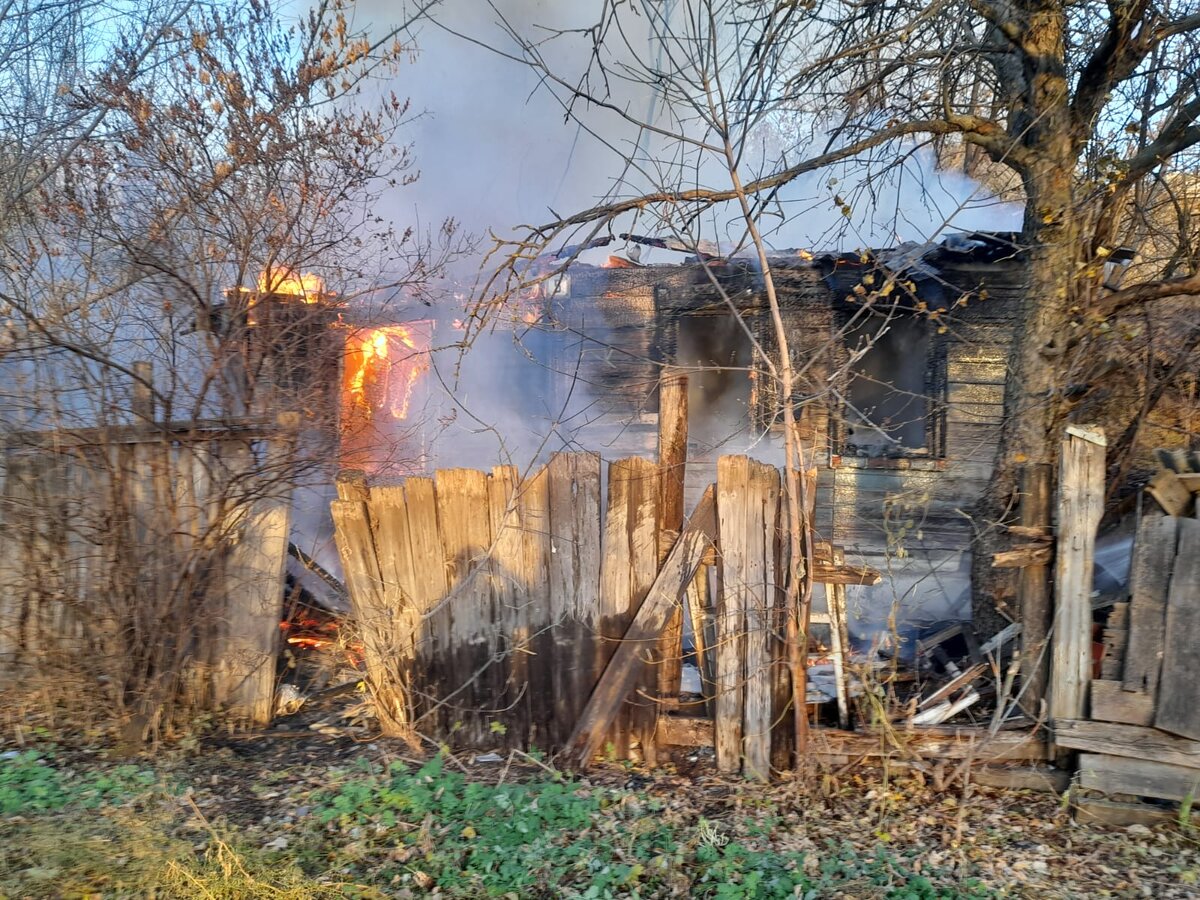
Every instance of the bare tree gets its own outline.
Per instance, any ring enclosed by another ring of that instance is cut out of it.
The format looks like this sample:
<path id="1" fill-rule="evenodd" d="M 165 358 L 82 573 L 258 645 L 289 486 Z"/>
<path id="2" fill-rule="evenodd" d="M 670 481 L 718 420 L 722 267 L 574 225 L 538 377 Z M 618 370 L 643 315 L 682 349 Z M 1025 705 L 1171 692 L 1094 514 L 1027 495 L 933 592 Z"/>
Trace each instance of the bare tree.
<path id="1" fill-rule="evenodd" d="M 395 228 L 370 212 L 379 191 L 412 178 L 409 152 L 398 139 L 410 113 L 404 100 L 365 87 L 404 53 L 394 33 L 372 40 L 353 29 L 351 4 L 333 0 L 292 23 L 267 3 L 189 5 L 158 27 L 153 47 L 107 47 L 116 64 L 45 74 L 44 110 L 29 105 L 31 120 L 5 119 L 0 127 L 40 137 L 5 169 L 4 186 L 17 211 L 0 223 L 0 362 L 7 376 L 0 411 L 6 441 L 16 430 L 135 425 L 162 432 L 161 484 L 190 482 L 181 467 L 204 464 L 214 497 L 201 535 L 176 491 L 155 492 L 151 519 L 129 511 L 128 465 L 115 455 L 89 454 L 87 465 L 106 467 L 111 489 L 97 508 L 79 510 L 80 488 L 67 484 L 38 512 L 8 510 L 6 525 L 36 552 L 64 544 L 77 559 L 28 568 L 28 595 L 10 603 L 69 602 L 86 644 L 104 649 L 75 659 L 88 690 L 102 683 L 118 717 L 132 709 L 151 730 L 164 726 L 186 675 L 198 664 L 196 634 L 221 606 L 212 584 L 248 511 L 259 498 L 286 496 L 297 483 L 326 467 L 331 406 L 322 401 L 338 389 L 337 303 L 367 287 L 418 293 L 453 251 L 456 240 L 452 223 L 431 235 Z M 257 458 L 247 442 L 219 464 L 203 455 L 170 452 L 182 423 L 266 421 L 283 410 L 312 436 L 305 451 Z M 74 18 L 78 40 L 104 42 L 119 34 L 144 35 L 146 21 L 126 9 L 100 24 Z M 42 52 L 40 44 L 8 44 L 13 64 Z M 48 3 L 25 23 L 36 31 L 60 7 Z M 80 558 L 91 582 L 73 583 Z"/>

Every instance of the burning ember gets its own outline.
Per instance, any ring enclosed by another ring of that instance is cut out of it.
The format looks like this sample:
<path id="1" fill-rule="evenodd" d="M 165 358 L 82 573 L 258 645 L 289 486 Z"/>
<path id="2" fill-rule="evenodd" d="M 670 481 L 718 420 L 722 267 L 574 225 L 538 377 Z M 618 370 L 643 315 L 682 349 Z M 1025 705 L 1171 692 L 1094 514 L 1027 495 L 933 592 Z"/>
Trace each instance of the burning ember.
<path id="1" fill-rule="evenodd" d="M 311 273 L 300 274 L 286 267 L 267 267 L 257 280 L 257 289 L 260 293 L 296 297 L 310 304 L 318 302 L 323 296 L 327 296 L 323 279 L 319 276 Z"/>

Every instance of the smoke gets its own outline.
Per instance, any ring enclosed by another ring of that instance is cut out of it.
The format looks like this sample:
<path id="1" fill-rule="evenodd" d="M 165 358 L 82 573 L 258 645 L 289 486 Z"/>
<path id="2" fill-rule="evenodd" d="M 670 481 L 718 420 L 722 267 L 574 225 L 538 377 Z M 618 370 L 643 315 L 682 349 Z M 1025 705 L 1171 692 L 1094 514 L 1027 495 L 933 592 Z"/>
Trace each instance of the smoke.
<path id="1" fill-rule="evenodd" d="M 565 87 L 548 83 L 517 58 L 522 53 L 507 28 L 536 43 L 549 69 L 570 85 L 582 83 L 589 62 L 590 36 L 575 31 L 594 25 L 598 5 L 529 0 L 500 0 L 487 5 L 467 0 L 443 0 L 413 32 L 414 55 L 388 86 L 422 113 L 402 137 L 412 145 L 420 175 L 417 183 L 389 192 L 380 212 L 401 224 L 431 227 L 451 217 L 475 235 L 506 234 L 520 224 L 540 224 L 586 209 L 612 196 L 626 196 L 663 186 L 729 188 L 729 178 L 718 159 L 681 148 L 668 138 L 644 132 L 624 115 L 671 128 L 675 117 L 647 85 L 618 77 L 621 62 L 654 62 L 657 52 L 645 17 L 631 6 L 620 34 L 611 33 L 606 46 L 614 76 L 601 84 L 593 77 L 585 88 L 604 95 L 608 109 L 577 101 L 565 115 Z M 880 178 L 877 150 L 869 174 L 862 160 L 851 160 L 832 171 L 816 172 L 785 187 L 766 210 L 763 226 L 771 245 L 829 250 L 928 239 L 944 228 L 1009 230 L 1020 226 L 1020 206 L 1000 203 L 970 177 L 937 169 L 933 153 L 893 146 L 895 166 Z M 792 121 L 763 125 L 744 161 L 744 178 L 825 149 L 820 123 Z M 745 243 L 736 211 L 717 209 L 699 224 L 703 237 L 729 247 Z M 382 0 L 368 0 L 358 6 L 359 24 L 380 32 L 397 13 Z"/>

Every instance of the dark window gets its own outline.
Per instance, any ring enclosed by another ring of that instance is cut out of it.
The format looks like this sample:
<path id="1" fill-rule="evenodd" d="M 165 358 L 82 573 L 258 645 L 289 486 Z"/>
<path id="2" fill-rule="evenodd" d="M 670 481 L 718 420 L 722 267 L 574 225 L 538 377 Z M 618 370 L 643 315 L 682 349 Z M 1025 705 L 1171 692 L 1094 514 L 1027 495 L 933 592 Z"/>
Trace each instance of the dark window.
<path id="1" fill-rule="evenodd" d="M 924 318 L 902 313 L 887 317 L 879 315 L 869 316 L 844 330 L 844 340 L 853 360 L 849 368 L 843 404 L 842 449 L 843 454 L 875 458 L 937 455 L 936 424 L 934 418 L 942 406 L 935 395 L 941 379 L 937 377 L 930 323 Z"/>

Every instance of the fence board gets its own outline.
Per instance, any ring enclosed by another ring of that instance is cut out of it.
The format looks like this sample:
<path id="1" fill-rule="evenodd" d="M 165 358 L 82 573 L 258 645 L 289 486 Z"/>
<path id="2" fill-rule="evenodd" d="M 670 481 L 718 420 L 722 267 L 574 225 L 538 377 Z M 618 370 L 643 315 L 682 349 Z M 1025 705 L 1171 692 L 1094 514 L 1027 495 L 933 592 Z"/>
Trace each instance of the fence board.
<path id="1" fill-rule="evenodd" d="M 554 652 L 550 613 L 549 590 L 550 525 L 549 477 L 544 466 L 521 482 L 518 495 L 523 549 L 524 575 L 523 601 L 519 606 L 525 639 L 524 646 L 519 653 L 527 658 L 529 707 L 531 712 L 530 729 L 530 745 L 545 748 L 550 745 L 554 689 Z"/>
<path id="2" fill-rule="evenodd" d="M 529 701 L 525 689 L 528 682 L 528 656 L 518 645 L 522 623 L 521 612 L 525 551 L 517 500 L 518 474 L 514 466 L 499 466 L 493 468 L 489 484 L 489 508 L 493 542 L 490 561 L 493 583 L 494 621 L 500 640 L 498 650 L 504 654 L 503 664 L 494 667 L 496 676 L 487 682 L 497 686 L 492 706 L 505 711 L 503 717 L 505 729 L 502 743 L 517 747 L 525 746 L 529 738 Z"/>
<path id="3" fill-rule="evenodd" d="M 1180 518 L 1178 549 L 1172 573 L 1166 613 L 1166 631 L 1155 723 L 1157 728 L 1200 741 L 1200 706 L 1196 702 L 1196 685 L 1200 683 L 1200 644 L 1196 643 L 1200 630 L 1200 521 Z"/>
<path id="4" fill-rule="evenodd" d="M 752 461 L 744 500 L 747 509 L 744 534 L 740 542 L 734 539 L 732 551 L 741 554 L 740 570 L 745 581 L 744 590 L 746 623 L 743 751 L 746 775 L 759 780 L 767 780 L 770 774 L 773 679 L 776 656 L 772 622 L 775 605 L 773 565 L 775 532 L 779 497 L 779 475 L 775 467 Z"/>
<path id="5" fill-rule="evenodd" d="M 446 571 L 439 534 L 435 488 L 432 478 L 412 477 L 404 482 L 404 493 L 409 521 L 410 548 L 415 576 L 413 594 L 417 607 L 423 611 L 424 621 L 420 639 L 415 649 L 417 665 L 425 673 L 423 696 L 414 696 L 414 701 L 420 711 L 420 730 L 433 730 L 442 719 L 443 711 L 438 705 L 447 692 L 445 666 L 449 645 L 450 605 L 443 601 L 447 591 Z"/>
<path id="6" fill-rule="evenodd" d="M 1130 582 L 1129 630 L 1123 679 L 1125 690 L 1146 693 L 1153 707 L 1157 693 L 1165 628 L 1167 594 L 1178 541 L 1178 518 L 1158 516 L 1145 518 L 1138 529 L 1131 563 Z"/>
<path id="7" fill-rule="evenodd" d="M 450 609 L 450 653 L 447 662 L 447 699 L 453 712 L 453 724 L 460 723 L 466 739 L 478 745 L 486 742 L 489 731 L 481 710 L 493 703 L 478 679 L 492 662 L 491 638 L 493 634 L 490 586 L 483 572 L 491 542 L 490 520 L 484 513 L 489 504 L 487 476 L 482 471 L 467 469 L 444 469 L 437 472 L 435 477 L 438 523 L 447 576 L 447 605 Z"/>
<path id="8" fill-rule="evenodd" d="M 658 535 L 660 488 L 660 470 L 648 459 L 634 458 L 629 460 L 633 474 L 630 486 L 629 529 L 631 579 L 629 603 L 623 617 L 627 628 L 655 582 L 659 566 Z M 639 650 L 647 664 L 643 669 L 639 688 L 627 702 L 630 707 L 631 734 L 640 744 L 644 761 L 651 765 L 658 764 L 655 736 L 660 708 L 657 698 L 658 684 L 658 635 L 652 640 L 645 640 Z"/>
<path id="9" fill-rule="evenodd" d="M 683 525 L 688 432 L 688 376 L 675 372 L 667 372 L 659 385 L 658 461 L 660 472 L 660 500 L 659 551 L 660 561 L 664 560 L 674 545 Z M 659 664 L 657 692 L 659 699 L 677 699 L 680 692 L 682 668 L 683 610 L 682 604 L 669 619 L 658 647 Z"/>
<path id="10" fill-rule="evenodd" d="M 555 745 L 560 746 L 566 742 L 598 679 L 596 635 L 599 631 L 599 580 L 601 552 L 600 509 L 600 457 L 592 453 L 555 453 L 548 464 L 551 541 L 549 576 L 550 601 L 555 643 L 554 663 L 559 682 L 554 701 Z"/>
<path id="11" fill-rule="evenodd" d="M 720 555 L 720 583 L 716 608 L 716 646 L 715 747 L 718 770 L 728 773 L 738 772 L 741 766 L 743 730 L 743 694 L 746 611 L 749 601 L 746 584 L 744 539 L 747 532 L 748 496 L 750 475 L 750 461 L 747 456 L 722 456 L 718 461 L 717 504 Z"/>
<path id="12" fill-rule="evenodd" d="M 422 612 L 414 602 L 412 588 L 416 578 L 413 567 L 407 506 L 402 486 L 374 486 L 369 489 L 370 509 L 377 555 L 382 581 L 382 607 L 376 611 L 376 620 L 363 630 L 363 640 L 380 641 L 379 651 L 384 655 L 395 683 L 406 685 L 411 683 L 415 653 Z M 382 711 L 398 725 L 406 725 L 412 721 L 412 702 L 410 696 L 397 697 L 397 708 Z"/>

